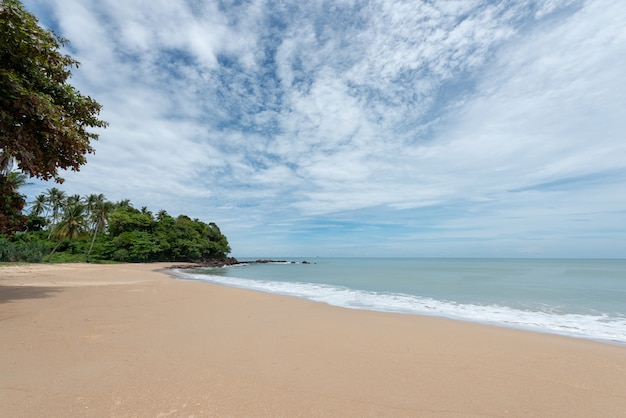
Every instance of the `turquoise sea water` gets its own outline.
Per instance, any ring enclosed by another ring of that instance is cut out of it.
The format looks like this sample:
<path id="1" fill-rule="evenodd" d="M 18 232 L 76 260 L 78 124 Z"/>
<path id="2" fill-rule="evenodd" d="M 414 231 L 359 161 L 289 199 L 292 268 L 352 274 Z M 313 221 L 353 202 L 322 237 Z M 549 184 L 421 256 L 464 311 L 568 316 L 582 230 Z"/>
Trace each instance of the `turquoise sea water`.
<path id="1" fill-rule="evenodd" d="M 310 264 L 301 263 L 302 259 L 287 259 L 286 263 L 251 264 L 219 268 L 213 268 L 179 271 L 184 278 L 213 282 L 231 286 L 299 297 L 343 307 L 436 316 L 585 338 L 622 344 L 626 344 L 626 260 L 470 259 L 369 258 L 316 258 L 307 260 Z"/>

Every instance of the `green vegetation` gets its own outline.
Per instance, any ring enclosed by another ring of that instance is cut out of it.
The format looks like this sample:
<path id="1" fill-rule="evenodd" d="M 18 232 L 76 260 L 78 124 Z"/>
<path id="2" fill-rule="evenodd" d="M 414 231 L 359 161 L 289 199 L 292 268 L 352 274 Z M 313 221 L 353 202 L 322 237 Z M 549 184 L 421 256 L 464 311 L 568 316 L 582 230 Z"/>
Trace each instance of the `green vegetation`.
<path id="1" fill-rule="evenodd" d="M 43 260 L 55 262 L 113 262 L 192 261 L 222 260 L 231 251 L 227 239 L 216 224 L 203 222 L 183 215 L 174 218 L 162 210 L 155 216 L 145 208 L 137 209 L 127 200 L 114 203 L 107 201 L 103 195 L 69 196 L 55 188 L 50 188 L 45 195 L 40 195 L 31 203 L 25 230 L 11 235 L 0 236 L 0 262 L 13 261 L 38 262 Z"/>
<path id="2" fill-rule="evenodd" d="M 6 169 L 6 167 L 2 167 L 2 163 L 0 160 L 0 234 L 12 234 L 13 231 L 20 230 L 26 225 L 27 219 L 22 213 L 25 203 L 25 197 L 17 191 L 24 183 L 25 175 L 17 172 L 12 172 Z"/>
<path id="3" fill-rule="evenodd" d="M 60 182 L 59 169 L 70 169 L 77 171 L 86 161 L 85 155 L 94 151 L 89 141 L 99 138 L 88 128 L 105 128 L 107 123 L 97 118 L 101 108 L 100 104 L 88 96 L 84 96 L 68 83 L 72 67 L 77 67 L 79 63 L 71 57 L 60 52 L 60 48 L 68 42 L 53 32 L 42 28 L 34 15 L 27 12 L 18 0 L 2 0 L 0 4 L 0 161 L 14 160 L 22 172 L 45 180 L 54 179 Z"/>

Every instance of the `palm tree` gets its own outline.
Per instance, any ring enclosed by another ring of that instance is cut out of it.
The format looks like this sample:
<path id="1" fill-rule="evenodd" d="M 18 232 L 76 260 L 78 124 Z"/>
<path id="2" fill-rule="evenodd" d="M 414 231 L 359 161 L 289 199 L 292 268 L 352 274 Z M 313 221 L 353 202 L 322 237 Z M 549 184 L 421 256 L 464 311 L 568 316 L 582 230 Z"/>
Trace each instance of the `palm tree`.
<path id="1" fill-rule="evenodd" d="M 40 216 L 44 213 L 47 213 L 48 209 L 48 200 L 44 194 L 39 194 L 41 195 L 36 196 L 35 200 L 31 204 L 30 214 L 36 216 Z"/>
<path id="2" fill-rule="evenodd" d="M 27 176 L 23 173 L 16 171 L 11 171 L 7 176 L 7 182 L 11 183 L 15 190 L 17 190 L 27 184 Z"/>
<path id="3" fill-rule="evenodd" d="M 148 216 L 149 216 L 152 220 L 153 216 L 152 212 L 148 210 L 146 206 L 143 206 L 141 209 L 141 213 Z"/>
<path id="4" fill-rule="evenodd" d="M 102 194 L 97 196 L 93 195 L 88 199 L 88 203 L 91 199 L 91 212 L 90 219 L 93 225 L 93 236 L 86 258 L 86 262 L 89 263 L 91 254 L 98 232 L 105 229 L 110 215 L 114 208 L 114 204 L 105 200 L 104 195 Z"/>
<path id="5" fill-rule="evenodd" d="M 156 218 L 157 221 L 160 222 L 167 216 L 169 216 L 166 210 L 162 209 L 158 211 Z"/>
<path id="6" fill-rule="evenodd" d="M 132 206 L 129 199 L 123 199 L 115 204 L 117 208 L 124 209 L 128 209 L 132 208 Z"/>
<path id="7" fill-rule="evenodd" d="M 81 203 L 83 202 L 83 198 L 79 195 L 78 194 L 74 194 L 66 197 L 63 202 L 64 205 L 72 205 L 76 204 Z"/>
<path id="8" fill-rule="evenodd" d="M 51 231 L 55 237 L 59 239 L 59 241 L 49 255 L 46 261 L 49 262 L 53 254 L 64 240 L 69 239 L 70 242 L 76 238 L 87 229 L 87 220 L 85 216 L 85 207 L 81 202 L 65 206 L 61 221 L 54 226 Z"/>
<path id="9" fill-rule="evenodd" d="M 87 206 L 87 214 L 90 219 L 92 215 L 95 210 L 95 209 L 99 203 L 105 199 L 103 194 L 91 194 L 85 198 L 84 201 L 86 202 Z"/>
<path id="10" fill-rule="evenodd" d="M 52 235 L 53 230 L 57 223 L 59 215 L 59 211 L 62 207 L 65 199 L 65 192 L 62 191 L 56 188 L 52 188 L 47 190 L 47 197 L 50 207 L 52 211 L 52 223 L 50 228 L 50 232 L 47 239 L 50 239 Z"/>

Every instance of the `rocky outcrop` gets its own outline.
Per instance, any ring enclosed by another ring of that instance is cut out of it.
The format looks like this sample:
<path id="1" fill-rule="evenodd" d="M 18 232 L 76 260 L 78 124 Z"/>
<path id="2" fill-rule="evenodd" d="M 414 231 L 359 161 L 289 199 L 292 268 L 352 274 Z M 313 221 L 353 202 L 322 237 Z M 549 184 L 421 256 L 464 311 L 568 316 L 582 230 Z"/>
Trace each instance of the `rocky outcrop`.
<path id="1" fill-rule="evenodd" d="M 180 265 L 175 265 L 170 268 L 177 269 L 189 269 L 207 267 L 221 267 L 242 264 L 249 264 L 256 263 L 260 264 L 275 263 L 287 263 L 296 264 L 295 261 L 278 260 L 266 259 L 260 259 L 253 261 L 249 261 L 241 262 L 233 257 L 228 257 L 230 258 L 209 260 L 197 261 L 191 262 L 190 264 Z M 303 264 L 312 264 L 305 260 L 300 263 Z"/>
<path id="2" fill-rule="evenodd" d="M 237 259 L 233 257 L 222 259 L 218 259 L 195 261 L 188 263 L 190 264 L 178 265 L 174 265 L 170 267 L 173 269 L 190 269 L 206 267 L 221 267 L 233 265 L 242 264 Z"/>

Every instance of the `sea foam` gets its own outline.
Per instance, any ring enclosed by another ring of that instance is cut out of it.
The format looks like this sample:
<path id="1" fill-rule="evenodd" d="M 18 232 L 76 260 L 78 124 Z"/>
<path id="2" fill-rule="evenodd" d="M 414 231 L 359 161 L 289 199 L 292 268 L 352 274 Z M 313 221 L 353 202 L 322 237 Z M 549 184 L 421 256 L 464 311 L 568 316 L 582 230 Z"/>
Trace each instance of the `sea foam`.
<path id="1" fill-rule="evenodd" d="M 466 304 L 400 293 L 377 292 L 353 289 L 334 285 L 297 282 L 286 282 L 263 280 L 254 280 L 235 277 L 203 274 L 193 274 L 181 271 L 181 277 L 196 280 L 270 293 L 296 297 L 346 308 L 398 313 L 425 315 L 535 331 L 596 340 L 626 345 L 626 316 L 602 314 L 594 315 L 566 313 L 558 313 L 558 309 L 546 306 L 542 309 L 515 309 L 510 307 L 494 305 Z"/>

